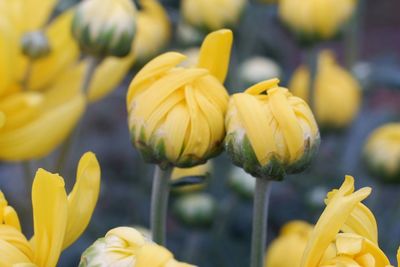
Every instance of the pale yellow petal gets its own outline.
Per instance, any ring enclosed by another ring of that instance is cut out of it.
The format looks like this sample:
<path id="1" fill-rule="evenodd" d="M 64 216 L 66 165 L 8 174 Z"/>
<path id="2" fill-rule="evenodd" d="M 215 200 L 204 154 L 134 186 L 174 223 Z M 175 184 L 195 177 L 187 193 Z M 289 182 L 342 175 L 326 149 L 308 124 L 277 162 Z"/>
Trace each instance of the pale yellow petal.
<path id="1" fill-rule="evenodd" d="M 27 256 L 16 247 L 9 243 L 4 240 L 0 239 L 0 266 L 3 267 L 8 267 L 21 262 L 29 262 L 30 260 Z"/>
<path id="2" fill-rule="evenodd" d="M 137 260 L 135 266 L 136 267 L 162 266 L 168 262 L 169 260 L 173 258 L 173 256 L 171 252 L 164 248 L 155 244 L 145 244 L 137 253 Z"/>
<path id="3" fill-rule="evenodd" d="M 0 225 L 0 240 L 7 242 L 11 245 L 18 249 L 27 259 L 32 260 L 33 258 L 33 252 L 32 248 L 30 244 L 24 235 L 17 229 L 11 226 L 5 225 Z"/>

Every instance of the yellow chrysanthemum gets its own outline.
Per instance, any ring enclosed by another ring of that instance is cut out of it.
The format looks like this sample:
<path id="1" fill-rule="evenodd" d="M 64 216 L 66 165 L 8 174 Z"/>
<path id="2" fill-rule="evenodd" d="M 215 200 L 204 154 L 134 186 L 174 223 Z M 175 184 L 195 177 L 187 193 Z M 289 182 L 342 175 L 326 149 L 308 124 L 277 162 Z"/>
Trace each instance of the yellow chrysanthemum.
<path id="1" fill-rule="evenodd" d="M 34 235 L 30 241 L 22 234 L 18 216 L 14 209 L 9 206 L 3 194 L 0 191 L 0 266 L 5 267 L 11 266 L 56 267 L 61 252 L 73 243 L 83 233 L 89 222 L 97 201 L 99 193 L 100 181 L 100 168 L 94 153 L 87 153 L 82 156 L 78 166 L 76 183 L 71 193 L 67 196 L 64 186 L 64 180 L 59 175 L 50 173 L 42 169 L 38 170 L 35 177 L 32 188 L 32 198 L 34 229 Z"/>
<path id="2" fill-rule="evenodd" d="M 104 238 L 99 239 L 82 254 L 81 261 L 79 265 L 81 267 L 106 267 L 110 266 L 143 267 L 157 266 L 160 267 L 195 267 L 192 265 L 179 262 L 175 260 L 171 252 L 164 248 L 150 241 L 134 228 L 126 227 L 119 227 L 109 231 Z"/>
<path id="3" fill-rule="evenodd" d="M 222 83 L 225 79 L 229 62 L 232 39 L 232 32 L 228 30 L 221 30 L 209 34 L 203 43 L 197 66 L 185 68 L 176 66 L 185 59 L 184 55 L 172 52 L 166 53 L 150 61 L 135 77 L 131 83 L 127 96 L 127 107 L 129 115 L 129 125 L 133 144 L 142 154 L 146 160 L 166 166 L 171 165 L 182 167 L 188 167 L 200 164 L 219 152 L 225 135 L 225 130 L 223 121 L 228 101 L 228 95 Z"/>
<path id="4" fill-rule="evenodd" d="M 87 60 L 80 61 L 80 51 L 71 34 L 71 26 L 73 15 L 73 10 L 68 10 L 54 19 L 50 20 L 56 0 L 15 0 L 11 1 L 0 1 L 0 111 L 6 116 L 4 126 L 0 131 L 0 159 L 9 160 L 26 160 L 40 158 L 47 155 L 67 137 L 85 110 L 86 99 L 81 90 L 83 78 L 87 68 Z M 138 14 L 137 37 L 133 44 L 133 52 L 123 59 L 107 58 L 97 69 L 88 92 L 88 101 L 95 101 L 107 95 L 124 77 L 135 60 L 135 54 L 142 53 L 146 55 L 154 53 L 164 45 L 169 34 L 166 17 L 165 12 L 157 0 L 143 0 L 143 8 Z M 50 52 L 38 59 L 31 61 L 22 53 L 21 40 L 23 36 L 33 31 L 42 33 L 48 40 Z M 155 32 L 150 36 L 158 36 L 154 39 L 143 33 L 150 23 Z M 147 45 L 149 50 L 138 48 L 145 46 L 139 45 L 150 41 L 151 45 Z"/>
<path id="5" fill-rule="evenodd" d="M 257 84 L 249 88 L 243 93 L 234 94 L 231 98 L 228 109 L 226 119 L 227 136 L 225 140 L 227 150 L 235 164 L 245 169 L 249 173 L 256 177 L 267 177 L 280 180 L 286 173 L 294 173 L 300 171 L 306 167 L 319 146 L 319 131 L 313 115 L 307 104 L 301 99 L 292 95 L 287 89 L 278 86 L 279 79 L 272 79 Z"/>
<path id="6" fill-rule="evenodd" d="M 352 266 L 366 267 L 373 266 L 377 266 L 384 267 L 391 266 L 389 261 L 385 254 L 378 246 L 378 237 L 376 221 L 373 214 L 361 201 L 368 197 L 371 192 L 371 188 L 363 188 L 354 192 L 354 178 L 347 175 L 345 181 L 339 189 L 331 191 L 328 195 L 326 202 L 327 205 L 316 224 L 307 244 L 300 267 Z"/>
<path id="7" fill-rule="evenodd" d="M 314 39 L 329 39 L 335 36 L 352 15 L 357 4 L 357 0 L 279 0 L 279 14 L 282 21 L 298 36 L 307 40 Z"/>
<path id="8" fill-rule="evenodd" d="M 400 178 L 400 123 L 389 123 L 378 128 L 372 132 L 367 141 L 364 148 L 364 155 L 368 166 L 372 174 L 378 178 L 386 182 L 399 182 Z"/>
<path id="9" fill-rule="evenodd" d="M 313 230 L 313 226 L 306 222 L 302 221 L 291 221 L 283 226 L 278 237 L 272 242 L 267 251 L 265 259 L 265 267 L 299 267 L 300 265 L 303 254 L 308 241 Z"/>
<path id="10" fill-rule="evenodd" d="M 321 126 L 332 128 L 340 128 L 348 126 L 354 119 L 358 113 L 361 103 L 361 90 L 358 81 L 347 71 L 336 63 L 333 53 L 327 50 L 320 53 L 318 63 L 314 85 L 314 96 L 309 96 L 310 82 L 310 74 L 309 69 L 305 66 L 299 67 L 294 74 L 289 86 L 293 94 L 308 101 L 313 97 L 314 110 L 317 121 Z"/>
<path id="11" fill-rule="evenodd" d="M 182 5 L 181 12 L 182 10 L 182 15 L 186 22 L 193 26 L 211 31 L 218 30 L 222 28 L 235 26 L 238 22 L 242 13 L 242 11 L 247 2 L 246 0 L 182 0 Z"/>

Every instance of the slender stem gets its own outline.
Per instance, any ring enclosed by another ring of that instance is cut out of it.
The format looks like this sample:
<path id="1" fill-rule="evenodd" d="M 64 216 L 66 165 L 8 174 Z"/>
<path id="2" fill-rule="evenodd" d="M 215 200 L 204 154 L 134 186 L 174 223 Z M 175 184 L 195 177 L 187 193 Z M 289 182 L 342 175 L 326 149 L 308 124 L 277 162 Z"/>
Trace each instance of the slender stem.
<path id="1" fill-rule="evenodd" d="M 56 170 L 61 174 L 64 169 L 73 145 L 75 140 L 79 135 L 79 124 L 68 137 L 62 145 L 60 149 L 59 157 L 56 161 Z M 88 63 L 84 78 L 82 84 L 81 88 L 81 92 L 88 95 L 91 82 L 94 76 L 97 66 L 101 63 L 102 59 L 95 57 L 88 57 Z"/>
<path id="2" fill-rule="evenodd" d="M 155 168 L 153 184 L 151 202 L 151 222 L 152 240 L 158 244 L 165 246 L 166 240 L 166 225 L 168 202 L 170 189 L 169 184 L 172 169 L 163 170 L 157 165 Z"/>
<path id="3" fill-rule="evenodd" d="M 264 267 L 264 256 L 266 243 L 267 229 L 267 220 L 271 181 L 267 179 L 263 178 L 257 178 L 256 183 L 256 187 L 254 196 L 253 219 L 252 239 L 251 250 L 251 267 Z"/>
<path id="4" fill-rule="evenodd" d="M 29 161 L 24 161 L 21 163 L 23 170 L 24 175 L 24 179 L 26 186 L 28 193 L 31 187 L 31 183 L 33 179 L 32 174 L 31 162 Z"/>
<path id="5" fill-rule="evenodd" d="M 361 15 L 363 7 L 363 2 L 362 0 L 358 2 L 357 7 L 353 16 L 350 21 L 345 33 L 344 41 L 345 47 L 345 55 L 346 67 L 350 70 L 354 65 L 359 57 L 360 32 L 361 28 L 361 23 L 362 15 Z"/>

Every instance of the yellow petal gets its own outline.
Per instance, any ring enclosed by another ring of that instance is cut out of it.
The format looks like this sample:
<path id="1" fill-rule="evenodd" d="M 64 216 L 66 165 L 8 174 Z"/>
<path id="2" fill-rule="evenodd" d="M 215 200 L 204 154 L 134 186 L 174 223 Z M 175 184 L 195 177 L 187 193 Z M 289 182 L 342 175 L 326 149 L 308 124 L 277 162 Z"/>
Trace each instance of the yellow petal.
<path id="1" fill-rule="evenodd" d="M 227 74 L 229 65 L 231 48 L 233 39 L 233 35 L 231 30 L 223 29 L 221 30 L 215 31 L 207 35 L 201 47 L 198 66 L 199 67 L 208 69 L 212 75 L 213 75 L 222 83 L 224 82 Z"/>
<path id="2" fill-rule="evenodd" d="M 16 211 L 10 206 L 9 206 L 4 209 L 3 219 L 5 225 L 11 226 L 18 230 L 19 231 L 21 231 L 21 227 L 18 215 Z"/>
<path id="3" fill-rule="evenodd" d="M 29 262 L 30 260 L 27 256 L 16 247 L 13 245 L 9 243 L 4 240 L 0 239 L 0 266 L 5 267 L 12 266 L 15 264 L 22 262 Z"/>
<path id="4" fill-rule="evenodd" d="M 58 146 L 68 135 L 76 124 L 78 120 L 81 116 L 84 110 L 85 104 L 85 98 L 81 95 L 79 95 L 69 101 L 51 109 L 45 111 L 38 118 L 27 124 L 19 128 L 9 132 L 4 133 L 0 133 L 0 158 L 6 160 L 25 160 L 44 157 L 45 156 Z"/>
<path id="5" fill-rule="evenodd" d="M 42 169 L 39 169 L 36 174 L 32 188 L 32 199 L 34 223 L 34 239 L 32 240 L 34 251 L 34 262 L 41 267 L 56 267 L 61 251 L 67 224 L 68 208 L 67 197 L 64 186 L 64 181 L 60 176 L 48 172 Z"/>
<path id="6" fill-rule="evenodd" d="M 314 230 L 308 243 L 303 257 L 301 267 L 312 267 L 317 266 L 329 244 L 334 240 L 336 235 L 347 220 L 356 205 L 366 198 L 371 192 L 371 188 L 363 188 L 353 193 L 354 189 L 354 179 L 350 176 L 346 176 L 345 182 L 342 185 L 335 196 L 334 195 L 323 212 L 314 228 Z"/>
<path id="7" fill-rule="evenodd" d="M 153 81 L 154 77 L 157 77 L 169 70 L 180 63 L 186 58 L 184 55 L 174 52 L 168 52 L 157 57 L 152 60 L 148 63 L 137 73 L 135 77 L 130 84 L 129 89 L 127 95 L 127 106 L 129 107 L 133 99 L 133 97 L 141 92 L 145 89 L 146 82 L 150 80 Z"/>
<path id="8" fill-rule="evenodd" d="M 278 87 L 280 80 L 276 78 L 274 78 L 272 79 L 260 82 L 252 86 L 245 90 L 245 93 L 253 95 L 258 95 L 272 88 Z"/>
<path id="9" fill-rule="evenodd" d="M 18 3 L 20 8 L 20 23 L 24 26 L 22 31 L 32 31 L 42 27 L 46 23 L 50 17 L 57 2 L 56 0 L 13 0 Z"/>
<path id="10" fill-rule="evenodd" d="M 250 142 L 260 164 L 265 164 L 270 158 L 273 154 L 277 152 L 277 148 L 273 134 L 273 131 L 265 114 L 265 112 L 260 102 L 252 95 L 243 93 L 233 95 L 233 101 L 237 109 L 239 118 L 245 130 L 247 136 Z"/>
<path id="11" fill-rule="evenodd" d="M 32 260 L 33 258 L 33 252 L 30 244 L 24 235 L 17 229 L 11 226 L 5 225 L 0 225 L 0 240 L 7 242 L 11 245 L 18 249 L 20 252 L 24 254 L 27 259 Z M 1 256 L 3 256 L 2 253 Z"/>
<path id="12" fill-rule="evenodd" d="M 14 28 L 13 30 L 12 24 L 0 15 L 0 78 L 1 76 L 0 83 L 0 95 L 4 95 L 10 86 L 13 81 L 15 68 L 15 56 L 17 55 L 16 46 L 13 41 L 17 39 L 15 35 Z M 4 8 L 0 6 L 0 9 Z"/>
<path id="13" fill-rule="evenodd" d="M 160 267 L 167 263 L 169 260 L 173 258 L 173 256 L 171 252 L 164 248 L 155 244 L 146 244 L 138 251 L 137 255 L 137 259 L 135 267 L 141 267 L 160 266 Z"/>
<path id="14" fill-rule="evenodd" d="M 76 182 L 71 192 L 68 197 L 68 219 L 64 242 L 63 245 L 63 250 L 76 241 L 86 228 L 89 223 L 98 199 L 100 187 L 100 178 L 101 174 L 100 167 L 95 155 L 91 152 L 86 152 L 81 158 L 78 166 Z"/>

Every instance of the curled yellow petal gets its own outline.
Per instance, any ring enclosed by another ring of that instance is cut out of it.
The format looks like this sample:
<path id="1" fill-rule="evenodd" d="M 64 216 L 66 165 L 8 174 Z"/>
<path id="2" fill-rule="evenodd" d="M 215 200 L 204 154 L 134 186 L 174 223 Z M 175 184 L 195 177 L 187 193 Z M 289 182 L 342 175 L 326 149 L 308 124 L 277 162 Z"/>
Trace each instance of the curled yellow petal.
<path id="1" fill-rule="evenodd" d="M 231 48 L 233 39 L 233 35 L 231 30 L 224 29 L 215 31 L 207 35 L 201 47 L 198 65 L 198 67 L 204 68 L 208 69 L 222 84 L 224 82 L 227 74 L 229 65 Z"/>
<path id="2" fill-rule="evenodd" d="M 140 249 L 137 254 L 137 259 L 135 267 L 139 267 L 160 266 L 164 266 L 169 260 L 173 258 L 173 254 L 163 247 L 159 246 L 155 244 L 144 244 Z"/>
<path id="3" fill-rule="evenodd" d="M 63 245 L 63 249 L 67 248 L 70 245 L 81 235 L 88 225 L 97 202 L 100 188 L 100 178 L 101 174 L 100 167 L 95 155 L 90 152 L 86 152 L 81 158 L 78 166 L 76 182 L 71 192 L 68 197 L 68 220 Z"/>

